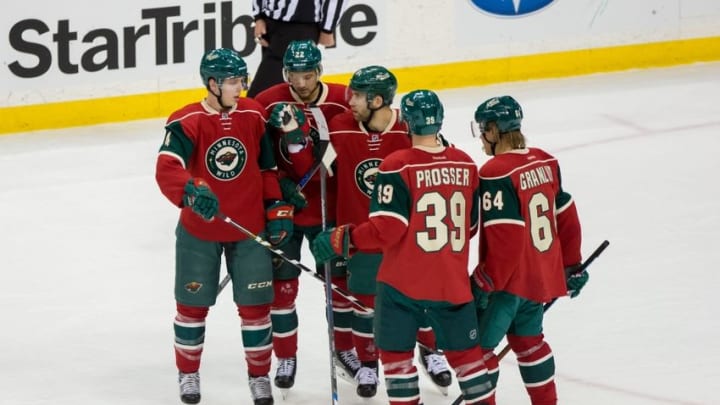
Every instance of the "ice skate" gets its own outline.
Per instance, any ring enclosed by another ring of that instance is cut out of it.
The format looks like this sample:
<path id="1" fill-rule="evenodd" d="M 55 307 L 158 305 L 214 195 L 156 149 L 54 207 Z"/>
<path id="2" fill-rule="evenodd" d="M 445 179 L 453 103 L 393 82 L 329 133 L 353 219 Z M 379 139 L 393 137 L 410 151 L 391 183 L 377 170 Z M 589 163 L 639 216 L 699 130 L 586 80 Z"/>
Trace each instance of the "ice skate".
<path id="1" fill-rule="evenodd" d="M 448 394 L 448 388 L 452 383 L 452 376 L 449 370 L 444 356 L 435 353 L 421 346 L 419 360 L 425 375 L 429 377 L 438 391 L 446 397 Z"/>
<path id="2" fill-rule="evenodd" d="M 254 405 L 273 405 L 274 401 L 272 395 L 272 390 L 269 376 L 265 375 L 266 376 L 255 377 L 249 376 L 249 385 Z"/>
<path id="3" fill-rule="evenodd" d="M 290 358 L 279 358 L 274 382 L 275 386 L 280 389 L 283 399 L 286 399 L 289 392 L 289 388 L 293 387 L 297 368 L 297 360 L 295 356 Z"/>
<path id="4" fill-rule="evenodd" d="M 354 349 L 343 351 L 335 353 L 334 361 L 336 368 L 336 375 L 348 382 L 355 385 L 357 383 L 355 379 L 356 374 L 361 367 L 361 364 L 356 355 Z"/>
<path id="5" fill-rule="evenodd" d="M 180 398 L 183 403 L 188 404 L 195 404 L 199 403 L 201 399 L 200 388 L 200 381 L 199 372 L 187 373 L 179 372 L 178 378 L 180 393 Z"/>
<path id="6" fill-rule="evenodd" d="M 357 382 L 357 386 L 356 391 L 359 396 L 365 398 L 371 398 L 375 396 L 377 392 L 377 387 L 379 382 L 378 373 L 378 361 L 372 361 L 370 362 L 363 362 L 361 367 L 356 374 L 355 379 Z"/>

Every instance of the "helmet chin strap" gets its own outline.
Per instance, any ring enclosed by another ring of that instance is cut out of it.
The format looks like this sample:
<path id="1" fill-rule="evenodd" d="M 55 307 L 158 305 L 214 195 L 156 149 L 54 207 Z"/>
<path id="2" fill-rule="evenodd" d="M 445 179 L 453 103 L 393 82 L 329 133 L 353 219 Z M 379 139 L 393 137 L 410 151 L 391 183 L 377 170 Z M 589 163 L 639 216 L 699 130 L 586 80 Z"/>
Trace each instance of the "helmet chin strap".
<path id="1" fill-rule="evenodd" d="M 216 94 L 211 90 L 209 84 L 207 88 L 209 92 L 214 96 L 215 96 L 218 103 L 223 109 L 230 109 L 234 106 L 233 105 L 227 106 L 223 104 L 222 99 L 222 91 L 221 84 L 216 81 L 218 84 L 219 93 L 217 94 Z"/>

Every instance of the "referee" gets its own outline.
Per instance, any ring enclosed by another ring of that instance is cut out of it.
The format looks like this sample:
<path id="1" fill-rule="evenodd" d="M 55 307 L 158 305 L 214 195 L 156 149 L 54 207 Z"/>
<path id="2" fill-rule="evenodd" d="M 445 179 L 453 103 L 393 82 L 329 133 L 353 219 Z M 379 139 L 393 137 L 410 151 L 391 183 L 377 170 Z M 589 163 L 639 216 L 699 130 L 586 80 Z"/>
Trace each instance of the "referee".
<path id="1" fill-rule="evenodd" d="M 253 0 L 252 7 L 252 12 L 255 22 L 254 32 L 255 36 L 255 42 L 262 46 L 262 57 L 256 73 L 250 85 L 247 96 L 253 97 L 263 90 L 276 84 L 284 82 L 282 71 L 283 67 L 283 55 L 290 42 L 294 40 L 311 40 L 321 45 L 328 47 L 335 45 L 334 30 L 341 15 L 343 0 Z"/>

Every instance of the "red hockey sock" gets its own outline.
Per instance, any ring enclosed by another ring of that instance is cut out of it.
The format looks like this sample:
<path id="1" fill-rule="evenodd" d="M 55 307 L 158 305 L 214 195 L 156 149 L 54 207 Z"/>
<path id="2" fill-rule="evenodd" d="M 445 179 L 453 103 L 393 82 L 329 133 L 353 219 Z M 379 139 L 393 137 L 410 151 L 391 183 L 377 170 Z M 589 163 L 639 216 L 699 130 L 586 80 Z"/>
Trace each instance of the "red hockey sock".
<path id="1" fill-rule="evenodd" d="M 373 316 L 359 311 L 355 311 L 352 324 L 353 336 L 353 342 L 357 353 L 358 359 L 362 362 L 366 362 L 377 361 L 378 355 L 374 340 L 373 325 Z M 355 297 L 368 307 L 374 308 L 374 295 L 355 294 Z"/>
<path id="2" fill-rule="evenodd" d="M 543 335 L 533 336 L 517 336 L 508 334 L 507 338 L 512 350 L 516 353 L 519 367 L 522 378 L 533 405 L 557 405 L 557 399 L 556 387 L 554 381 L 555 366 L 552 351 L 550 347 L 543 339 Z"/>
<path id="3" fill-rule="evenodd" d="M 418 375 L 417 370 L 413 363 L 413 351 L 401 352 L 392 352 L 380 350 L 380 356 L 382 363 L 387 394 L 390 399 L 390 405 L 419 405 L 420 395 L 418 384 Z"/>
<path id="4" fill-rule="evenodd" d="M 482 404 L 494 405 L 494 388 L 487 373 L 487 369 L 483 360 L 483 353 L 479 346 L 475 346 L 469 349 L 460 351 L 448 350 L 445 351 L 446 358 L 451 367 L 455 370 L 465 403 L 469 405 Z"/>
<path id="5" fill-rule="evenodd" d="M 192 307 L 176 303 L 177 313 L 174 322 L 174 326 L 175 342 L 174 347 L 177 369 L 184 373 L 189 373 L 199 371 L 203 348 L 205 332 L 205 320 L 207 316 L 209 308 L 205 307 Z"/>
<path id="6" fill-rule="evenodd" d="M 338 293 L 334 291 L 332 293 L 332 302 L 334 330 L 334 337 L 335 349 L 337 352 L 350 350 L 354 347 L 352 329 L 353 311 L 351 302 Z M 332 277 L 332 283 L 347 291 L 347 279 L 344 275 L 337 277 Z"/>
<path id="7" fill-rule="evenodd" d="M 272 341 L 271 334 L 272 326 L 270 318 L 270 305 L 243 306 L 238 306 L 238 312 L 241 318 L 242 337 L 249 374 L 254 377 L 268 375 L 270 370 L 272 350 Z"/>
<path id="8" fill-rule="evenodd" d="M 298 319 L 295 304 L 298 291 L 298 279 L 291 279 L 289 280 L 276 280 L 273 282 L 274 292 L 274 300 L 271 309 L 271 316 L 273 331 L 273 347 L 276 357 L 281 358 L 288 358 L 296 356 L 297 350 L 297 343 Z"/>

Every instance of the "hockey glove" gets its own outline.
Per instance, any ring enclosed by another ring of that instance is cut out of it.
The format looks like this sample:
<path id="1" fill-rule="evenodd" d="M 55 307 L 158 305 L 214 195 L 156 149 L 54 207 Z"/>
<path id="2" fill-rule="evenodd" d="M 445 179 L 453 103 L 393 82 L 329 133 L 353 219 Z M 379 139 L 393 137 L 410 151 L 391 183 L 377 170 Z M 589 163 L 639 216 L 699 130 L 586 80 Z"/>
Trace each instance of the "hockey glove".
<path id="1" fill-rule="evenodd" d="M 481 309 L 487 308 L 489 301 L 490 295 L 494 289 L 492 281 L 488 275 L 483 270 L 479 264 L 471 277 L 471 284 L 476 308 Z"/>
<path id="2" fill-rule="evenodd" d="M 192 178 L 185 184 L 184 191 L 183 202 L 184 206 L 190 207 L 194 212 L 202 217 L 206 220 L 211 220 L 218 210 L 218 199 L 204 180 L 200 178 Z"/>
<path id="3" fill-rule="evenodd" d="M 293 205 L 297 209 L 301 209 L 306 207 L 308 203 L 305 196 L 302 192 L 297 190 L 297 184 L 289 178 L 284 177 L 279 179 L 279 182 L 283 197 L 283 199 Z"/>
<path id="4" fill-rule="evenodd" d="M 294 211 L 293 206 L 283 201 L 278 201 L 270 205 L 266 210 L 266 229 L 269 242 L 274 246 L 279 247 L 288 242 L 293 231 L 293 215 Z"/>
<path id="5" fill-rule="evenodd" d="M 577 265 L 570 266 L 565 268 L 566 281 L 568 292 L 571 298 L 577 297 L 580 293 L 582 289 L 589 280 L 589 273 L 584 270 L 578 273 L 577 270 L 581 267 L 578 263 Z"/>
<path id="6" fill-rule="evenodd" d="M 314 240 L 311 247 L 312 253 L 317 263 L 323 263 L 339 257 L 350 257 L 350 234 L 355 225 L 347 224 L 336 227 L 330 230 L 319 233 Z"/>
<path id="7" fill-rule="evenodd" d="M 303 111 L 293 104 L 279 103 L 273 109 L 269 118 L 268 125 L 277 129 L 283 134 L 284 141 L 288 144 L 306 144 L 306 135 L 309 131 L 309 125 Z"/>

